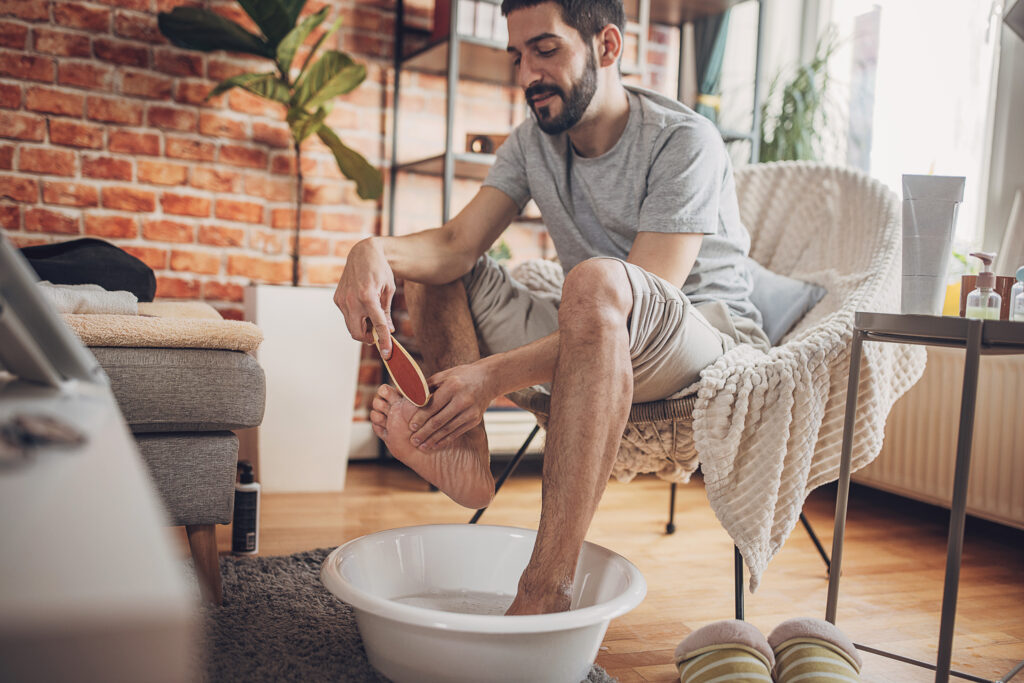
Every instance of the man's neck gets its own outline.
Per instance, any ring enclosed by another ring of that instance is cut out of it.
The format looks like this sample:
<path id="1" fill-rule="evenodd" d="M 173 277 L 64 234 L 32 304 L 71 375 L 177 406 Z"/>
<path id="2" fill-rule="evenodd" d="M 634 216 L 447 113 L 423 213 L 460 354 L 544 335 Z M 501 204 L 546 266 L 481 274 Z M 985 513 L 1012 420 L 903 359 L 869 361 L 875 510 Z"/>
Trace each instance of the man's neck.
<path id="1" fill-rule="evenodd" d="M 597 93 L 591 107 L 593 114 L 585 117 L 568 132 L 569 139 L 578 156 L 589 158 L 598 157 L 612 149 L 619 139 L 625 129 L 629 119 L 630 104 L 627 92 L 621 83 L 617 81 L 610 87 L 603 90 L 605 94 L 599 102 L 596 98 L 601 95 Z"/>

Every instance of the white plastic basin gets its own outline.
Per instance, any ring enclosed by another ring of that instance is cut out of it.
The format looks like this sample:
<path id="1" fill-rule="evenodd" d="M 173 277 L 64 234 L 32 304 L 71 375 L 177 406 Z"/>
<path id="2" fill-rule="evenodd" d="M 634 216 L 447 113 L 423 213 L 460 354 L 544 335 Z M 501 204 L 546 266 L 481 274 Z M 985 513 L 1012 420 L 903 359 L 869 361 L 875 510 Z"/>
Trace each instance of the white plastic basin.
<path id="1" fill-rule="evenodd" d="M 611 619 L 630 611 L 644 599 L 647 584 L 638 569 L 625 558 L 599 545 L 585 543 L 578 562 L 571 611 L 546 615 L 506 616 L 502 614 L 515 596 L 519 578 L 531 555 L 537 531 L 510 527 L 459 524 L 407 527 L 370 534 L 342 545 L 326 557 L 320 577 L 326 588 L 353 608 L 369 660 L 380 672 L 397 683 L 483 683 L 487 682 L 578 683 L 586 678 Z"/>

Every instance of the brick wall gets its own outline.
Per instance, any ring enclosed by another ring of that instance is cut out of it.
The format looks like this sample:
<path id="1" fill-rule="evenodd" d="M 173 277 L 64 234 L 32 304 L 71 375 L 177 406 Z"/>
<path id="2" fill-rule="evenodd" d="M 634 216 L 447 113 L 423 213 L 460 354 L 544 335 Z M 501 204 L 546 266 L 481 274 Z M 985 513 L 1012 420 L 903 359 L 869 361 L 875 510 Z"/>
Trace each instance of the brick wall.
<path id="1" fill-rule="evenodd" d="M 156 271 L 158 298 L 207 300 L 227 318 L 240 318 L 243 287 L 250 282 L 285 283 L 290 280 L 290 234 L 294 224 L 295 162 L 281 108 L 237 89 L 207 102 L 205 96 L 218 81 L 241 72 L 270 70 L 267 60 L 223 53 L 202 53 L 172 48 L 157 30 L 156 14 L 186 3 L 206 7 L 254 29 L 234 0 L 0 0 L 0 226 L 20 246 L 91 236 L 106 239 L 139 257 Z M 328 121 L 346 143 L 383 168 L 390 156 L 394 0 L 309 0 L 305 12 L 334 7 L 325 27 L 340 13 L 344 20 L 335 44 L 368 66 L 368 78 L 355 92 L 338 99 Z M 314 136 L 303 146 L 302 283 L 329 286 L 337 281 L 351 246 L 361 238 L 387 230 L 381 203 L 359 200 L 352 184 L 340 175 L 331 155 Z M 403 160 L 440 152 L 443 141 L 445 82 L 441 77 L 405 72 L 399 134 Z M 460 87 L 456 140 L 468 132 L 504 132 L 524 116 L 521 94 L 513 88 L 464 82 Z M 436 225 L 440 217 L 440 188 L 436 178 L 405 173 L 400 177 L 396 223 L 400 233 Z M 516 260 L 553 255 L 550 243 L 540 223 L 519 223 L 504 236 Z M 652 27 L 646 85 L 665 90 L 671 29 Z M 366 396 L 380 379 L 376 360 L 368 352 L 360 374 L 359 417 L 365 417 Z M 479 186 L 476 181 L 458 181 L 452 210 L 460 209 Z M 430 3 L 409 3 L 421 21 L 429 22 Z"/>

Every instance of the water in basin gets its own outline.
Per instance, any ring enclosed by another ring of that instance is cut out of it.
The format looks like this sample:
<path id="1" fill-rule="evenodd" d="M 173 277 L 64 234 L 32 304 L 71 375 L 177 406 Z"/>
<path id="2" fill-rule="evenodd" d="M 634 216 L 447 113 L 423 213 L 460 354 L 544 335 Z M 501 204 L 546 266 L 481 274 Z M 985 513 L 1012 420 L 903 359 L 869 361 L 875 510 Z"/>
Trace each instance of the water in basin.
<path id="1" fill-rule="evenodd" d="M 419 607 L 453 613 L 483 615 L 503 615 L 511 604 L 514 596 L 510 594 L 454 590 L 450 591 L 436 590 L 391 599 L 394 602 Z"/>

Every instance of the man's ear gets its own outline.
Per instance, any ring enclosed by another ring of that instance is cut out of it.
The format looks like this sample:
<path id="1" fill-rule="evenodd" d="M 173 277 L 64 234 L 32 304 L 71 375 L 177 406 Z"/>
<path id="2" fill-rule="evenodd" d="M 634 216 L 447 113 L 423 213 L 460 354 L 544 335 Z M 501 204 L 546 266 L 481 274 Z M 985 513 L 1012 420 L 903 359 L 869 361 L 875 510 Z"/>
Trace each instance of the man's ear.
<path id="1" fill-rule="evenodd" d="M 596 35 L 599 64 L 602 67 L 612 66 L 618 61 L 622 54 L 623 50 L 623 37 L 621 32 L 617 26 L 613 24 L 608 24 Z"/>

